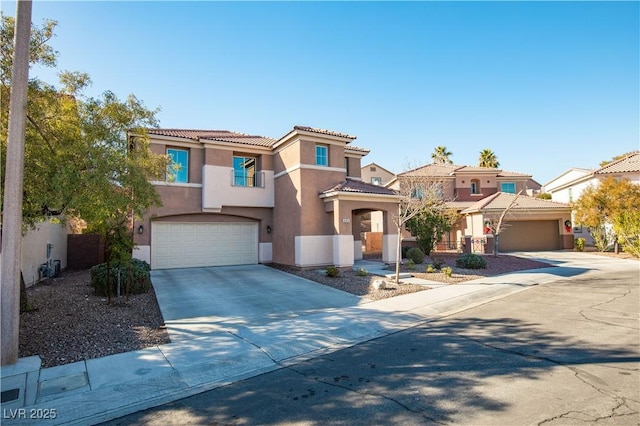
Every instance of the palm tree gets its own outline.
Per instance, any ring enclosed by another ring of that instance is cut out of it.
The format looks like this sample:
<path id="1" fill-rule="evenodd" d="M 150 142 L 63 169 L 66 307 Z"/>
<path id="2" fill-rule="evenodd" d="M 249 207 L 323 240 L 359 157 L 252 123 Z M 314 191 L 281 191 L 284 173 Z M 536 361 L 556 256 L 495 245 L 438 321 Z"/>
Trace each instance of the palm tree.
<path id="1" fill-rule="evenodd" d="M 479 162 L 478 166 L 483 167 L 494 168 L 498 168 L 500 164 L 497 159 L 495 153 L 489 149 L 483 149 L 480 153 Z"/>
<path id="2" fill-rule="evenodd" d="M 453 155 L 445 146 L 437 146 L 431 156 L 434 163 L 441 164 L 451 164 L 454 162 L 448 158 Z"/>

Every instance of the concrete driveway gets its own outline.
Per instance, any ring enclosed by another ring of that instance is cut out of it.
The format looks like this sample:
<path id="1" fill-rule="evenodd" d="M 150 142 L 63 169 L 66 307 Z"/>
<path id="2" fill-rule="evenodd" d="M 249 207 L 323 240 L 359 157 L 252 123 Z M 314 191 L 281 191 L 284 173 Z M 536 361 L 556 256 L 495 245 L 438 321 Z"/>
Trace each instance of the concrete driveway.
<path id="1" fill-rule="evenodd" d="M 357 305 L 362 301 L 359 297 L 262 265 L 241 265 L 237 266 L 157 270 L 151 271 L 151 279 L 162 314 L 172 342 L 206 336 L 211 332 L 235 330 L 239 327 L 262 325 L 272 322 L 308 315 L 331 308 L 343 308 Z"/>

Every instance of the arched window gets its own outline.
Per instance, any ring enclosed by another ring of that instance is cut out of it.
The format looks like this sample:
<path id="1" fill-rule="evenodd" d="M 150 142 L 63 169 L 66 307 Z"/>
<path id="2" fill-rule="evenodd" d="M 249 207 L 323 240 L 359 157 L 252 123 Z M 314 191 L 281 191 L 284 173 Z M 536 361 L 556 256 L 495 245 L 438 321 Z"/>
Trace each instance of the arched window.
<path id="1" fill-rule="evenodd" d="M 479 179 L 472 179 L 471 182 L 471 194 L 480 194 L 480 183 Z"/>

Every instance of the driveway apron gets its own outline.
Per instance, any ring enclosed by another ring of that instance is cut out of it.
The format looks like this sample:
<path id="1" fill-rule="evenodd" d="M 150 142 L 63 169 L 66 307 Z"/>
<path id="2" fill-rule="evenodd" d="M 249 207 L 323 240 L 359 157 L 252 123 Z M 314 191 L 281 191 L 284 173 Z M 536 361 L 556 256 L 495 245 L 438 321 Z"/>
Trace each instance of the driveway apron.
<path id="1" fill-rule="evenodd" d="M 241 265 L 236 266 L 175 269 L 155 270 L 151 272 L 151 278 L 161 312 L 171 339 L 175 341 L 208 336 L 213 332 L 234 330 L 239 328 L 263 325 L 273 322 L 313 314 L 329 308 L 341 308 L 358 305 L 361 301 L 359 297 L 262 265 Z"/>

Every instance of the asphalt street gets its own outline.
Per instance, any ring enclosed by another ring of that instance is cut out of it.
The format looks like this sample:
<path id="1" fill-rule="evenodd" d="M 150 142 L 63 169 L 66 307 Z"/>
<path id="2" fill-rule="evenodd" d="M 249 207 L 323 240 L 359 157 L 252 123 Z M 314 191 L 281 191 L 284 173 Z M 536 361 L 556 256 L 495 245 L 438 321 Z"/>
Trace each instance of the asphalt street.
<path id="1" fill-rule="evenodd" d="M 326 355 L 171 403 L 114 420 L 104 425 L 174 425 L 197 424 L 253 425 L 408 425 L 449 424 L 480 425 L 562 425 L 573 424 L 640 425 L 640 300 L 638 267 L 621 272 L 574 277 L 534 287 L 456 314 Z"/>

